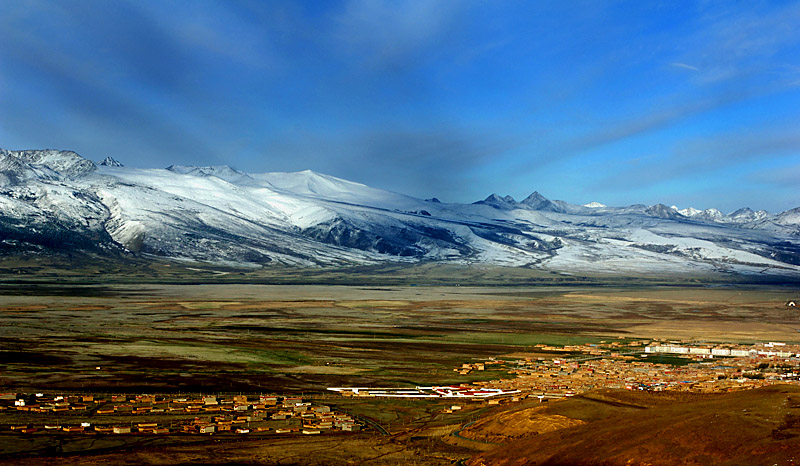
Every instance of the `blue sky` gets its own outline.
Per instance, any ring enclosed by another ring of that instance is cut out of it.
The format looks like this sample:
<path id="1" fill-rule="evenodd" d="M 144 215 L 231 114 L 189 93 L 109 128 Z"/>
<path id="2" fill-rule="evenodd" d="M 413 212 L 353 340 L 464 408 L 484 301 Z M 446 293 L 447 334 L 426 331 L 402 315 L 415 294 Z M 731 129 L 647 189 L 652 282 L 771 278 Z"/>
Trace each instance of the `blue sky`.
<path id="1" fill-rule="evenodd" d="M 536 189 L 549 198 L 584 203 L 595 200 L 610 205 L 666 203 L 727 211 L 744 206 L 776 212 L 800 206 L 800 2 L 745 2 L 626 2 L 406 1 L 348 0 L 340 2 L 244 1 L 0 0 L 0 148 L 68 148 L 96 161 L 110 155 L 133 167 L 163 167 L 170 164 L 227 165 L 249 172 L 312 170 L 424 198 L 435 196 L 449 202 L 472 202 L 494 192 L 522 199 Z"/>

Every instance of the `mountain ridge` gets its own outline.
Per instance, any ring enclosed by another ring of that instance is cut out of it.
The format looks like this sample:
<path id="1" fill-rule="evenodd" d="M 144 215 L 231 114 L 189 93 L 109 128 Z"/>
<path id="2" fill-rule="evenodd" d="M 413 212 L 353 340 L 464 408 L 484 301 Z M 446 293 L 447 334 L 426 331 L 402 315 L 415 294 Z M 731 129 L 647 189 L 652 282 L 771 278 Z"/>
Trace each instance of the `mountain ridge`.
<path id="1" fill-rule="evenodd" d="M 510 196 L 492 195 L 473 204 L 442 203 L 419 199 L 311 171 L 288 173 L 246 173 L 228 166 L 202 167 L 172 165 L 164 169 L 127 168 L 110 156 L 98 165 L 71 151 L 0 151 L 0 228 L 5 254 L 48 250 L 64 235 L 84 239 L 65 248 L 88 248 L 104 253 L 115 251 L 174 260 L 237 264 L 260 267 L 276 264 L 306 267 L 364 264 L 437 262 L 538 268 L 561 273 L 589 272 L 611 274 L 650 272 L 770 274 L 800 275 L 800 207 L 775 215 L 745 207 L 725 216 L 713 209 L 680 211 L 667 205 L 608 207 L 595 202 L 584 206 L 548 199 L 536 191 L 519 203 Z"/>

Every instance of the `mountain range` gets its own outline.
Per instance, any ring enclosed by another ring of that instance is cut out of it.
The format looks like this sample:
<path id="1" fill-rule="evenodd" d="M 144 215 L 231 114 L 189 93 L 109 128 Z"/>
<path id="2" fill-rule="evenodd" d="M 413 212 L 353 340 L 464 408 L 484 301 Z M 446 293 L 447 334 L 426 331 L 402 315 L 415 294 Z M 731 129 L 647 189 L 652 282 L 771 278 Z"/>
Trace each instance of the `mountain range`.
<path id="1" fill-rule="evenodd" d="M 442 203 L 435 198 L 424 200 L 309 171 L 289 173 L 245 173 L 226 166 L 172 166 L 162 169 L 129 168 L 110 157 L 97 164 L 71 151 L 48 150 L 0 151 L 0 255 L 47 254 L 68 251 L 89 251 L 96 254 L 261 267 L 277 264 L 306 267 L 364 264 L 439 262 L 472 265 L 494 265 L 533 268 L 568 274 L 627 275 L 645 273 L 690 275 L 716 272 L 800 277 L 800 207 L 777 214 L 743 208 L 726 215 L 715 209 L 684 209 L 660 204 L 611 207 L 595 202 L 583 205 L 548 199 L 536 191 L 522 201 L 493 194 L 473 204 Z"/>

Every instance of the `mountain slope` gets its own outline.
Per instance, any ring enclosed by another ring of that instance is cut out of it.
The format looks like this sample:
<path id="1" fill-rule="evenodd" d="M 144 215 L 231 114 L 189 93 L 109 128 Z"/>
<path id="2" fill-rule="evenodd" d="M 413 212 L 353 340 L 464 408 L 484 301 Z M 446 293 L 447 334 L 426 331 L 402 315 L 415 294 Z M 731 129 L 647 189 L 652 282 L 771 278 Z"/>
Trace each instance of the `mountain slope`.
<path id="1" fill-rule="evenodd" d="M 528 431 L 514 439 L 508 421 L 513 413 L 500 412 L 475 425 L 485 424 L 486 433 L 476 428 L 462 433 L 469 438 L 481 439 L 488 434 L 494 434 L 493 439 L 505 437 L 511 439 L 466 462 L 472 466 L 503 465 L 507 466 L 616 465 L 754 465 L 793 464 L 800 447 L 800 390 L 795 386 L 781 385 L 701 397 L 689 395 L 604 391 L 530 409 L 529 419 L 553 417 L 566 419 L 559 425 L 539 433 Z"/>
<path id="2" fill-rule="evenodd" d="M 98 166 L 70 151 L 0 151 L 0 229 L 3 254 L 33 252 L 44 254 L 53 249 L 84 250 L 252 266 L 275 264 L 318 266 L 439 261 L 462 264 L 487 264 L 536 268 L 557 272 L 598 274 L 667 273 L 687 275 L 717 272 L 800 276 L 800 227 L 795 209 L 776 216 L 745 209 L 724 217 L 716 211 L 679 210 L 665 205 L 608 207 L 598 203 L 582 206 L 547 199 L 536 191 L 522 202 L 493 195 L 475 204 L 452 204 L 423 200 L 312 172 L 248 174 L 226 166 L 203 167 L 171 166 L 166 169 L 141 169 L 126 167 L 109 157 Z"/>

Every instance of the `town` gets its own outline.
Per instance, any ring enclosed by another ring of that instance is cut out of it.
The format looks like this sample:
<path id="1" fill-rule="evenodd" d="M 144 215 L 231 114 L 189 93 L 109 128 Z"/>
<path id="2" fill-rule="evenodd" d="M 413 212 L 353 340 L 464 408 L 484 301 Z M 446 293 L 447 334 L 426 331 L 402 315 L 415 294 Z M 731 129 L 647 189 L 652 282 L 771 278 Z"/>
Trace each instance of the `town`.
<path id="1" fill-rule="evenodd" d="M 8 393 L 0 395 L 0 412 L 7 423 L 6 428 L 24 434 L 47 432 L 81 434 L 207 434 L 223 433 L 238 434 L 270 433 L 281 434 L 299 433 L 310 435 L 338 430 L 348 432 L 360 431 L 362 425 L 353 416 L 333 410 L 328 406 L 314 404 L 299 397 L 285 397 L 262 395 L 256 398 L 240 395 L 222 397 L 211 395 L 192 398 L 147 395 L 98 397 L 93 395 L 55 395 L 40 393 L 27 394 Z"/>
<path id="2" fill-rule="evenodd" d="M 406 388 L 332 387 L 326 389 L 345 397 L 359 398 L 368 397 L 435 399 L 457 398 L 494 405 L 536 397 L 541 401 L 569 397 L 599 389 L 620 389 L 654 391 L 681 391 L 708 393 L 742 390 L 781 383 L 800 384 L 800 346 L 776 342 L 753 345 L 710 345 L 702 342 L 653 340 L 628 341 L 620 339 L 587 344 L 556 346 L 540 344 L 533 347 L 535 356 L 504 360 L 495 358 L 463 364 L 453 370 L 461 376 L 491 368 L 503 370 L 511 377 L 463 384 Z M 20 434 L 199 435 L 298 434 L 313 435 L 335 432 L 355 432 L 374 425 L 372 421 L 296 396 L 258 395 L 231 395 L 159 396 L 146 394 L 98 396 L 94 394 L 0 393 L 0 429 Z M 445 413 L 461 410 L 460 406 L 452 405 Z"/>
<path id="3" fill-rule="evenodd" d="M 519 400 L 532 395 L 541 399 L 567 397 L 597 389 L 620 389 L 658 391 L 674 390 L 705 393 L 723 392 L 753 388 L 780 383 L 800 384 L 800 346 L 776 342 L 754 345 L 710 345 L 702 342 L 653 340 L 634 341 L 602 341 L 598 344 L 554 346 L 540 344 L 535 346 L 536 351 L 550 355 L 511 360 L 491 359 L 462 365 L 453 370 L 461 375 L 467 375 L 474 371 L 483 371 L 492 366 L 505 369 L 513 378 L 495 380 L 457 386 L 400 388 L 338 387 L 327 389 L 349 397 L 433 398 L 450 397 L 481 399 L 495 398 L 489 404 Z"/>
<path id="4" fill-rule="evenodd" d="M 571 396 L 592 390 L 605 388 L 656 391 L 674 390 L 704 393 L 726 392 L 782 383 L 800 384 L 800 346 L 773 342 L 755 345 L 711 345 L 700 342 L 683 341 L 644 340 L 623 343 L 618 341 L 559 347 L 537 345 L 536 349 L 543 352 L 564 353 L 564 357 L 530 357 L 509 361 L 493 360 L 465 364 L 454 370 L 463 375 L 491 364 L 500 364 L 515 378 L 479 383 L 482 387 L 504 390 L 516 390 L 545 399 Z"/>

